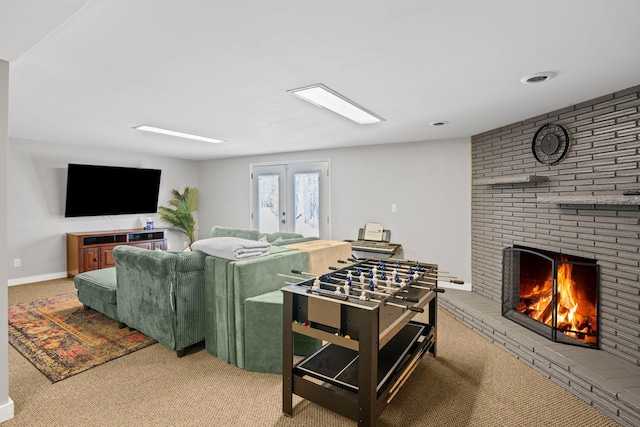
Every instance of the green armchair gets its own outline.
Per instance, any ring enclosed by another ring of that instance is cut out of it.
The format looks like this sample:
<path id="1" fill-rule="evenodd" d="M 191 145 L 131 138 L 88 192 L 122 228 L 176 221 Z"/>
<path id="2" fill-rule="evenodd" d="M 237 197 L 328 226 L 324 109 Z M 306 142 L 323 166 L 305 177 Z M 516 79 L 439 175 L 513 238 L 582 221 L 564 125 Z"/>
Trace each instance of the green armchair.
<path id="1" fill-rule="evenodd" d="M 183 356 L 185 348 L 204 340 L 205 335 L 204 320 L 205 311 L 204 302 L 204 277 L 205 255 L 199 252 L 175 252 L 155 251 L 123 245 L 114 247 L 113 254 L 116 263 L 118 320 L 130 327 L 141 332 L 177 353 L 179 357 Z"/>

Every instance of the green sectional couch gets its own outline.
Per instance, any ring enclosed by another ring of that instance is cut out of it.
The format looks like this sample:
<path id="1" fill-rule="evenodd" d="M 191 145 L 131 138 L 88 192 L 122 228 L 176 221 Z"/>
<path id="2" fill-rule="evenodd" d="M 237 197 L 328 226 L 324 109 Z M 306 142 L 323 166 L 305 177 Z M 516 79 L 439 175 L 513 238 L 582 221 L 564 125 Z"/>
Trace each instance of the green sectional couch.
<path id="1" fill-rule="evenodd" d="M 253 313 L 245 311 L 245 301 L 281 289 L 288 281 L 278 274 L 290 274 L 292 269 L 309 271 L 309 252 L 289 248 L 282 245 L 318 240 L 314 237 L 306 238 L 296 233 L 280 233 L 262 234 L 255 230 L 225 227 L 212 227 L 209 237 L 233 237 L 251 240 L 265 240 L 271 244 L 267 254 L 250 259 L 230 260 L 208 255 L 198 251 L 188 252 L 154 251 L 131 246 L 117 246 L 112 250 L 116 265 L 113 269 L 90 271 L 78 276 L 79 296 L 85 305 L 102 312 L 122 323 L 141 332 L 182 356 L 186 348 L 204 340 L 206 351 L 227 363 L 245 368 L 246 318 L 253 324 L 260 324 L 260 319 L 252 318 Z M 279 329 L 272 331 L 272 338 L 263 336 L 262 339 L 272 339 L 275 346 L 281 345 L 282 335 L 281 327 L 269 327 L 261 324 L 262 330 Z M 254 305 L 259 317 L 273 306 L 258 299 Z M 273 371 L 279 353 L 273 352 L 268 370 Z M 281 316 L 282 307 L 274 303 L 272 316 Z M 302 344 L 306 349 L 317 347 L 318 341 Z"/>

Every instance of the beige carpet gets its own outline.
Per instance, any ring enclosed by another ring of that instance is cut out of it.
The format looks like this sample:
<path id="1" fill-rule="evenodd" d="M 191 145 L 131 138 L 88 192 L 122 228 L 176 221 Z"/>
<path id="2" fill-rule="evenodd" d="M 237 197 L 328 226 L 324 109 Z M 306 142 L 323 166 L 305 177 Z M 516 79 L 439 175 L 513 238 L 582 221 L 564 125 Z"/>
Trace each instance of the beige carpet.
<path id="1" fill-rule="evenodd" d="M 202 347 L 192 348 L 184 358 L 178 359 L 172 351 L 156 344 L 59 382 L 53 384 L 13 348 L 9 347 L 10 395 L 15 403 L 15 418 L 4 422 L 2 426 L 165 426 L 264 426 L 355 427 L 357 423 L 332 413 L 310 402 L 295 398 L 294 418 L 287 418 L 281 414 L 281 379 L 279 375 L 252 373 L 225 364 L 205 352 Z M 381 416 L 378 426 L 479 426 L 512 426 L 613 427 L 618 425 L 551 381 L 467 328 L 444 311 L 439 310 L 438 358 L 426 356 L 409 380 Z M 9 305 L 73 291 L 71 280 L 61 280 L 9 287 Z"/>

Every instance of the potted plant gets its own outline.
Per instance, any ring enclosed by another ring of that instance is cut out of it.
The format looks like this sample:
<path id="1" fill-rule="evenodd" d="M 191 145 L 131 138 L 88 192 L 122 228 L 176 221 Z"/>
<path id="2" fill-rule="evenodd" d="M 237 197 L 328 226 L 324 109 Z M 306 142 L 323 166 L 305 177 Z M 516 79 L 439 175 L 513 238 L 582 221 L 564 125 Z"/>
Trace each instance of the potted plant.
<path id="1" fill-rule="evenodd" d="M 185 187 L 183 194 L 174 189 L 171 192 L 174 198 L 168 202 L 168 206 L 161 206 L 157 209 L 161 219 L 171 224 L 187 235 L 189 247 L 195 240 L 195 235 L 196 223 L 193 212 L 197 210 L 198 202 L 198 188 Z"/>

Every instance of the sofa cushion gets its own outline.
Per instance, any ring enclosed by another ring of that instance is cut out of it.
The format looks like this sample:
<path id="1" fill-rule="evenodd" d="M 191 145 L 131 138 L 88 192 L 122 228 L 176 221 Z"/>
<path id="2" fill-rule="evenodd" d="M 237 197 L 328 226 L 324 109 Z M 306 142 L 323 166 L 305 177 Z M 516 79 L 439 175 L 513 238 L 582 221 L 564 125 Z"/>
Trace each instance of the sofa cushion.
<path id="1" fill-rule="evenodd" d="M 289 238 L 287 239 L 279 238 L 272 242 L 272 245 L 277 246 L 283 246 L 293 244 L 301 243 L 311 241 L 319 240 L 319 238 L 317 237 L 300 237 L 296 238 Z"/>
<path id="2" fill-rule="evenodd" d="M 118 320 L 117 309 L 116 284 L 116 276 L 115 267 L 96 270 L 81 273 L 73 277 L 74 284 L 78 292 L 78 299 L 85 305 L 113 319 Z"/>
<path id="3" fill-rule="evenodd" d="M 75 288 L 84 293 L 109 304 L 117 304 L 116 291 L 116 274 L 115 267 L 114 267 L 84 272 L 74 276 L 73 280 Z"/>
<path id="4" fill-rule="evenodd" d="M 304 237 L 302 234 L 290 232 L 276 232 L 272 233 L 266 233 L 261 236 L 266 236 L 266 240 L 270 243 L 272 243 L 279 239 L 283 240 L 285 239 L 300 238 Z"/>
<path id="5" fill-rule="evenodd" d="M 260 236 L 260 232 L 257 230 L 252 230 L 239 228 L 225 227 L 215 226 L 211 229 L 209 237 L 234 237 L 252 240 L 259 240 Z"/>
<path id="6" fill-rule="evenodd" d="M 280 374 L 282 370 L 283 308 L 283 294 L 282 290 L 277 290 L 246 299 L 244 303 L 244 323 L 245 327 L 244 340 L 244 368 L 251 371 Z M 293 333 L 295 355 L 308 356 L 323 346 L 321 340 L 296 333 Z"/>

